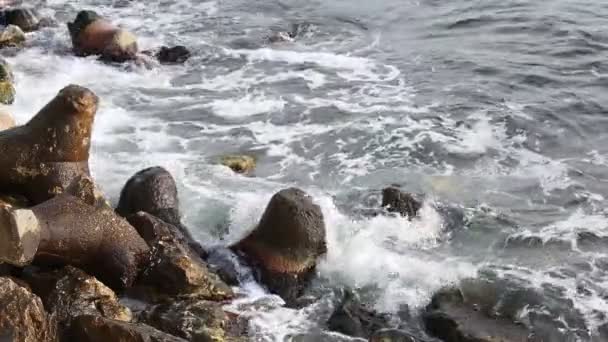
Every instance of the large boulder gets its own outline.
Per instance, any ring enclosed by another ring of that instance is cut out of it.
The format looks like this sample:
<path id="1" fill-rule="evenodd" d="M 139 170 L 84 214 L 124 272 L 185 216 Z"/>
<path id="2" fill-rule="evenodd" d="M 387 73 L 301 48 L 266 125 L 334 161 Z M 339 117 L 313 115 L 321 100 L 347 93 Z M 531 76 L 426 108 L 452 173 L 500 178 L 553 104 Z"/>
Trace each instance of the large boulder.
<path id="1" fill-rule="evenodd" d="M 144 322 L 161 330 L 186 339 L 190 341 L 221 342 L 229 340 L 232 341 L 237 341 L 237 336 L 230 336 L 231 322 L 229 317 L 223 310 L 219 303 L 200 300 L 189 300 L 185 301 L 157 305 L 146 311 L 141 314 L 140 319 Z M 247 341 L 244 337 L 241 341 Z"/>
<path id="2" fill-rule="evenodd" d="M 11 278 L 3 277 L 0 280 L 0 341 L 46 342 L 52 342 L 57 341 L 55 322 L 44 310 L 41 300 L 26 288 L 20 285 Z"/>
<path id="3" fill-rule="evenodd" d="M 0 22 L 4 25 L 13 25 L 18 27 L 25 32 L 36 31 L 40 26 L 40 19 L 38 15 L 34 9 L 30 8 L 11 8 L 0 12 Z"/>
<path id="4" fill-rule="evenodd" d="M 136 59 L 138 50 L 137 37 L 129 31 L 119 28 L 103 18 L 93 11 L 80 11 L 74 21 L 67 24 L 75 53 L 80 56 L 84 56 L 97 55 L 103 60 L 110 62 L 122 62 Z"/>
<path id="5" fill-rule="evenodd" d="M 25 34 L 22 29 L 17 26 L 13 25 L 9 25 L 5 27 L 0 31 L 0 48 L 9 47 L 16 47 L 21 46 L 25 42 L 26 38 Z"/>
<path id="6" fill-rule="evenodd" d="M 95 276 L 114 289 L 123 289 L 131 286 L 146 261 L 149 251 L 147 244 L 127 221 L 117 216 L 111 209 L 97 208 L 89 205 L 70 195 L 63 194 L 31 208 L 40 225 L 40 242 L 36 254 L 35 262 L 42 264 L 49 264 L 72 265 L 80 268 Z"/>
<path id="7" fill-rule="evenodd" d="M 107 342 L 111 341 L 122 342 L 187 342 L 184 339 L 174 336 L 165 333 L 147 325 L 139 323 L 129 323 L 110 319 L 95 315 L 83 315 L 74 319 L 66 341 L 91 342 Z"/>
<path id="8" fill-rule="evenodd" d="M 179 208 L 179 203 L 177 186 L 175 180 L 167 170 L 161 167 L 151 167 L 138 172 L 128 180 L 122 190 L 116 212 L 123 217 L 128 217 L 139 212 L 146 212 L 170 224 L 166 228 L 172 230 L 174 236 L 181 240 L 183 240 L 202 257 L 205 257 L 206 253 L 200 244 L 194 240 L 188 229 L 181 222 L 181 216 Z"/>
<path id="9" fill-rule="evenodd" d="M 214 300 L 221 300 L 233 297 L 233 293 L 230 287 L 223 282 L 216 274 L 210 272 L 206 264 L 194 250 L 188 245 L 186 240 L 179 236 L 179 231 L 173 226 L 147 213 L 142 212 L 130 216 L 129 220 L 148 244 L 151 250 L 150 258 L 139 279 L 138 284 L 153 287 L 171 296 L 194 296 Z"/>
<path id="10" fill-rule="evenodd" d="M 352 291 L 346 290 L 344 294 L 343 298 L 330 317 L 327 323 L 329 329 L 350 336 L 369 339 L 375 331 L 390 327 L 389 316 L 378 313 L 370 308 L 366 307 Z"/>
<path id="11" fill-rule="evenodd" d="M 119 202 L 116 210 L 119 215 L 126 217 L 141 211 L 146 212 L 167 222 L 174 225 L 180 225 L 180 217 L 178 193 L 176 182 L 171 174 L 165 169 L 161 167 L 151 167 L 138 172 L 127 181 L 121 192 Z"/>
<path id="12" fill-rule="evenodd" d="M 386 208 L 386 210 L 392 213 L 397 213 L 404 217 L 412 218 L 415 217 L 422 206 L 422 204 L 414 198 L 411 194 L 404 192 L 399 189 L 395 187 L 389 187 L 382 190 L 382 207 Z"/>
<path id="13" fill-rule="evenodd" d="M 326 253 L 326 234 L 324 220 L 320 207 L 312 202 L 312 198 L 302 190 L 294 188 L 289 188 L 279 192 L 272 197 L 257 227 L 242 240 L 230 248 L 245 255 L 249 262 L 258 270 L 257 275 L 259 281 L 268 287 L 270 291 L 281 296 L 289 304 L 293 304 L 300 295 L 314 274 L 318 259 Z"/>
<path id="14" fill-rule="evenodd" d="M 465 280 L 460 287 L 444 288 L 435 294 L 423 315 L 423 320 L 429 334 L 447 342 L 516 342 L 539 341 L 535 339 L 532 331 L 522 324 L 516 321 L 516 310 L 508 310 L 500 313 L 496 312 L 500 303 L 499 296 L 508 295 L 507 291 L 501 294 L 495 286 L 487 282 L 475 280 Z M 506 298 L 503 298 L 505 304 L 510 301 Z"/>
<path id="15" fill-rule="evenodd" d="M 0 192 L 22 194 L 35 204 L 40 203 L 64 191 L 74 179 L 82 175 L 89 176 L 89 168 L 88 163 L 92 126 L 98 103 L 98 97 L 89 90 L 79 86 L 72 85 L 65 88 L 35 116 L 27 124 L 0 132 Z"/>

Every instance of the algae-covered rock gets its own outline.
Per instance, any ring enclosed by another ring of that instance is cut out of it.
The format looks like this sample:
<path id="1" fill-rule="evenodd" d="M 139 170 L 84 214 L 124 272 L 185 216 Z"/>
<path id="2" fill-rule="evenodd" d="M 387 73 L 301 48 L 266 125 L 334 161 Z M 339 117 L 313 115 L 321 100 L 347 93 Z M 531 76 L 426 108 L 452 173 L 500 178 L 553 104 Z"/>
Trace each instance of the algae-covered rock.
<path id="1" fill-rule="evenodd" d="M 255 169 L 256 163 L 255 159 L 253 157 L 244 155 L 229 155 L 221 157 L 221 164 L 228 167 L 237 173 L 251 173 Z"/>

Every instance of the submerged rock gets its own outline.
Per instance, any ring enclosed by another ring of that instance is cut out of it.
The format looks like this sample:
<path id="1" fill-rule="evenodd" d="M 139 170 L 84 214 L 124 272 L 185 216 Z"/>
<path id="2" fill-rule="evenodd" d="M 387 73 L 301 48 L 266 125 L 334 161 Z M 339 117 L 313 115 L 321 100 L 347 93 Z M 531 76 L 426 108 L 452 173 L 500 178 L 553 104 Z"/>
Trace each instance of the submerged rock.
<path id="1" fill-rule="evenodd" d="M 103 60 L 110 62 L 122 62 L 136 59 L 138 50 L 137 39 L 135 35 L 128 31 L 117 27 L 97 14 L 95 11 L 80 11 L 74 21 L 67 24 L 75 53 L 80 56 L 84 56 L 97 55 Z"/>
<path id="2" fill-rule="evenodd" d="M 178 46 L 170 47 L 162 46 L 156 54 L 158 61 L 162 64 L 178 64 L 183 63 L 189 59 L 191 55 L 190 51 L 184 46 Z"/>
<path id="3" fill-rule="evenodd" d="M 382 329 L 377 331 L 370 337 L 369 341 L 372 342 L 422 342 L 424 341 L 414 336 L 408 332 L 403 330 L 395 329 Z"/>
<path id="4" fill-rule="evenodd" d="M 62 192 L 71 184 L 72 180 L 80 176 L 90 176 L 88 163 L 92 126 L 98 103 L 98 97 L 86 88 L 72 85 L 65 88 L 25 125 L 0 132 L 0 191 L 25 195 L 34 204 L 42 202 Z M 2 91 L 0 85 L 0 100 Z M 0 72 L 0 81 L 3 73 Z"/>
<path id="5" fill-rule="evenodd" d="M 57 339 L 55 322 L 44 310 L 41 300 L 26 288 L 20 285 L 13 279 L 6 277 L 0 277 L 0 340 L 5 341 L 46 342 L 55 342 Z"/>
<path id="6" fill-rule="evenodd" d="M 316 265 L 319 258 L 326 253 L 326 235 L 324 219 L 320 207 L 312 202 L 312 198 L 303 191 L 295 188 L 291 188 L 280 191 L 273 196 L 256 228 L 247 236 L 231 248 L 234 250 L 243 253 L 257 270 L 257 277 L 260 282 L 268 287 L 270 291 L 280 296 L 289 304 L 293 304 L 314 274 Z"/>
<path id="7" fill-rule="evenodd" d="M 189 300 L 179 302 L 157 305 L 141 314 L 140 319 L 144 322 L 161 330 L 186 339 L 190 341 L 207 341 L 212 342 L 235 341 L 246 341 L 246 338 L 239 339 L 237 336 L 230 336 L 230 320 L 227 314 L 223 310 L 219 303 L 200 300 Z"/>
<path id="8" fill-rule="evenodd" d="M 28 8 L 12 8 L 14 9 L 3 10 L 0 14 L 0 21 L 5 25 L 13 25 L 18 27 L 25 32 L 36 31 L 40 26 L 40 20 L 38 15 L 34 9 Z"/>
<path id="9" fill-rule="evenodd" d="M 186 340 L 165 333 L 145 324 L 137 323 L 129 323 L 110 319 L 93 315 L 83 315 L 76 318 L 73 322 L 69 332 L 67 341 L 91 342 L 107 342 L 111 341 L 130 342 L 185 342 Z"/>
<path id="10" fill-rule="evenodd" d="M 26 38 L 25 33 L 17 26 L 13 25 L 9 25 L 5 27 L 0 32 L 0 48 L 21 46 L 25 42 Z"/>
<path id="11" fill-rule="evenodd" d="M 415 217 L 422 206 L 422 204 L 414 198 L 411 194 L 403 192 L 399 189 L 394 187 L 389 187 L 382 190 L 382 207 L 386 208 L 389 212 L 396 213 L 400 214 L 401 216 L 411 218 Z"/>
<path id="12" fill-rule="evenodd" d="M 465 294 L 461 289 L 454 287 L 442 289 L 434 295 L 431 302 L 423 315 L 423 320 L 427 330 L 430 334 L 447 342 L 517 342 L 536 341 L 532 332 L 523 325 L 515 321 L 514 313 L 498 315 L 495 311 L 499 294 L 491 287 L 483 286 L 483 282 L 468 281 L 462 284 L 463 288 L 469 287 Z"/>
<path id="13" fill-rule="evenodd" d="M 146 241 L 151 249 L 150 259 L 140 277 L 140 284 L 160 289 L 164 293 L 174 296 L 194 296 L 214 300 L 221 300 L 233 297 L 232 289 L 219 279 L 217 275 L 209 271 L 206 264 L 199 256 L 176 231 L 175 227 L 149 214 L 141 212 L 128 218 L 137 229 L 139 233 Z"/>
<path id="14" fill-rule="evenodd" d="M 332 314 L 327 324 L 329 329 L 335 331 L 354 337 L 369 338 L 375 331 L 389 327 L 389 320 L 388 316 L 380 314 L 362 304 L 355 294 L 350 291 L 345 291 L 344 296 L 341 302 Z"/>
<path id="15" fill-rule="evenodd" d="M 228 155 L 221 158 L 221 164 L 228 167 L 237 173 L 241 173 L 246 174 L 251 173 L 255 169 L 256 163 L 254 158 L 250 156 L 242 155 Z"/>
<path id="16" fill-rule="evenodd" d="M 31 208 L 40 224 L 40 240 L 35 261 L 42 264 L 74 265 L 97 277 L 106 284 L 115 289 L 123 289 L 131 286 L 147 258 L 149 250 L 147 245 L 134 228 L 125 220 L 115 215 L 113 210 L 93 207 L 70 195 L 61 195 Z"/>

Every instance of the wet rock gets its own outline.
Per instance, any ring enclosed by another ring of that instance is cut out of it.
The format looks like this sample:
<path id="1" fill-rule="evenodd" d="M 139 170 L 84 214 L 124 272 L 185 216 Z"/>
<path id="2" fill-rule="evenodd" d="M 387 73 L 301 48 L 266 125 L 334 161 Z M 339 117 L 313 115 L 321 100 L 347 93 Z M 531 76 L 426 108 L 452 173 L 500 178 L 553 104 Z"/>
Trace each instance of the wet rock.
<path id="1" fill-rule="evenodd" d="M 362 304 L 355 294 L 350 291 L 345 291 L 343 298 L 341 302 L 332 314 L 327 324 L 330 330 L 339 332 L 354 337 L 369 338 L 375 331 L 389 327 L 389 320 L 388 316 L 380 314 Z"/>
<path id="2" fill-rule="evenodd" d="M 423 340 L 419 339 L 410 333 L 403 330 L 395 329 L 382 329 L 377 331 L 370 337 L 369 341 L 372 342 L 423 342 Z"/>
<path id="3" fill-rule="evenodd" d="M 63 194 L 31 208 L 40 224 L 40 241 L 35 261 L 40 264 L 47 264 L 72 265 L 78 267 L 95 276 L 114 289 L 124 289 L 133 283 L 148 255 L 149 250 L 147 245 L 134 228 L 125 220 L 115 215 L 113 210 L 93 207 L 70 195 Z"/>
<path id="4" fill-rule="evenodd" d="M 190 341 L 235 341 L 239 340 L 246 341 L 246 338 L 238 339 L 237 336 L 230 336 L 230 321 L 229 317 L 223 310 L 219 303 L 200 300 L 190 300 L 158 305 L 143 313 L 140 318 L 145 323 L 176 336 L 184 338 Z"/>
<path id="5" fill-rule="evenodd" d="M 121 192 L 119 202 L 116 210 L 119 215 L 126 217 L 141 211 L 146 212 L 161 219 L 168 223 L 175 225 L 180 225 L 180 217 L 178 193 L 176 183 L 172 175 L 165 169 L 161 167 L 151 167 L 138 172 L 127 181 Z"/>
<path id="6" fill-rule="evenodd" d="M 176 231 L 175 227 L 149 214 L 141 212 L 128 218 L 137 229 L 139 233 L 146 241 L 151 249 L 150 259 L 142 273 L 139 283 L 145 285 L 160 289 L 165 293 L 176 296 L 194 296 L 214 300 L 220 300 L 230 298 L 234 295 L 229 286 L 222 282 L 217 275 L 209 271 L 206 264 L 199 256 Z"/>
<path id="7" fill-rule="evenodd" d="M 21 195 L 11 194 L 0 194 L 0 206 L 5 205 L 3 206 L 8 206 L 18 208 L 26 208 L 30 206 L 30 202 L 25 197 Z"/>
<path id="8" fill-rule="evenodd" d="M 104 61 L 121 63 L 122 62 L 136 59 L 138 49 L 136 36 L 128 31 L 117 27 L 97 14 L 95 11 L 80 11 L 74 21 L 67 24 L 75 53 L 80 56 L 98 55 Z"/>
<path id="9" fill-rule="evenodd" d="M 535 341 L 532 333 L 523 325 L 515 321 L 513 310 L 507 310 L 499 314 L 495 313 L 498 295 L 495 288 L 483 286 L 482 282 L 467 281 L 460 286 L 464 289 L 468 287 L 466 292 L 454 287 L 442 289 L 434 295 L 430 304 L 423 315 L 423 320 L 427 330 L 430 334 L 447 342 L 481 342 L 514 341 L 518 342 Z"/>
<path id="10" fill-rule="evenodd" d="M 254 158 L 250 156 L 240 155 L 228 155 L 221 158 L 221 164 L 228 167 L 237 173 L 241 173 L 246 174 L 251 173 L 255 169 L 256 163 Z"/>
<path id="11" fill-rule="evenodd" d="M 178 46 L 170 47 L 162 46 L 156 54 L 157 58 L 161 64 L 179 64 L 183 63 L 189 59 L 191 55 L 190 51 L 184 46 Z"/>
<path id="12" fill-rule="evenodd" d="M 111 341 L 130 342 L 185 342 L 186 340 L 164 333 L 154 328 L 144 324 L 123 322 L 93 315 L 83 315 L 74 319 L 69 333 L 67 341 L 92 342 L 107 342 Z"/>
<path id="13" fill-rule="evenodd" d="M 0 58 L 0 104 L 9 105 L 13 103 L 16 95 L 16 91 L 13 84 L 14 80 L 12 69 L 6 60 Z"/>
<path id="14" fill-rule="evenodd" d="M 0 191 L 25 195 L 34 204 L 40 203 L 64 191 L 74 179 L 82 175 L 89 176 L 88 161 L 92 126 L 98 102 L 98 97 L 88 89 L 72 85 L 65 88 L 35 116 L 25 125 L 0 132 Z"/>
<path id="15" fill-rule="evenodd" d="M 280 31 L 279 32 L 275 32 L 271 34 L 268 38 L 268 41 L 271 43 L 294 42 L 294 37 L 290 32 Z"/>
<path id="16" fill-rule="evenodd" d="M 34 9 L 28 8 L 13 8 L 0 12 L 0 21 L 5 25 L 13 25 L 18 27 L 25 32 L 29 32 L 34 31 L 38 29 L 40 25 L 40 20 L 38 15 Z"/>
<path id="17" fill-rule="evenodd" d="M 58 272 L 56 283 L 53 290 L 45 300 L 45 306 L 58 320 L 64 326 L 69 326 L 73 318 L 83 315 L 96 315 L 107 318 L 127 322 L 131 321 L 132 317 L 131 311 L 126 307 L 119 303 L 117 296 L 113 291 L 95 278 L 76 268 L 69 266 Z"/>
<path id="18" fill-rule="evenodd" d="M 13 116 L 9 113 L 1 109 L 0 110 L 0 131 L 15 127 L 15 122 Z"/>
<path id="19" fill-rule="evenodd" d="M 403 192 L 399 189 L 394 187 L 389 187 L 382 190 L 382 207 L 385 207 L 389 212 L 394 213 L 399 213 L 401 216 L 411 218 L 416 216 L 422 205 L 410 194 Z"/>
<path id="20" fill-rule="evenodd" d="M 11 278 L 4 277 L 0 279 L 0 340 L 5 341 L 44 342 L 56 341 L 56 325 L 52 318 L 45 312 L 41 300 L 26 288 L 20 285 Z"/>
<path id="21" fill-rule="evenodd" d="M 151 167 L 138 172 L 127 181 L 121 192 L 119 203 L 115 212 L 124 217 L 128 217 L 139 212 L 146 212 L 170 224 L 166 228 L 172 231 L 174 236 L 180 240 L 186 241 L 188 245 L 202 257 L 206 257 L 206 253 L 202 247 L 192 236 L 187 228 L 181 224 L 181 215 L 179 209 L 179 202 L 176 182 L 170 173 L 165 169 L 161 167 Z M 143 220 L 140 224 L 149 224 L 150 222 Z M 137 221 L 137 215 L 133 217 Z M 146 218 L 140 215 L 140 218 Z"/>
<path id="22" fill-rule="evenodd" d="M 260 282 L 267 286 L 270 291 L 282 297 L 289 304 L 293 304 L 315 273 L 316 264 L 319 258 L 326 253 L 325 228 L 324 220 L 320 207 L 312 202 L 312 198 L 303 191 L 295 188 L 289 188 L 279 192 L 272 197 L 257 227 L 247 236 L 231 248 L 245 255 L 250 263 L 257 269 L 257 277 Z"/>
<path id="23" fill-rule="evenodd" d="M 39 222 L 33 212 L 27 209 L 18 209 L 6 204 L 0 204 L 0 262 L 4 262 L 16 266 L 24 266 L 32 261 L 37 251 L 41 238 L 41 231 Z"/>
<path id="24" fill-rule="evenodd" d="M 66 193 L 78 198 L 87 204 L 98 208 L 102 208 L 111 209 L 109 202 L 105 198 L 94 182 L 91 177 L 85 175 L 81 175 L 73 180 L 71 184 L 67 188 L 65 192 Z"/>
<path id="25" fill-rule="evenodd" d="M 230 250 L 226 248 L 217 248 L 208 252 L 207 262 L 210 270 L 215 273 L 226 283 L 230 285 L 235 286 L 239 284 L 239 263 L 238 256 Z"/>
<path id="26" fill-rule="evenodd" d="M 5 27 L 0 32 L 0 48 L 9 47 L 14 47 L 23 45 L 26 39 L 25 33 L 17 26 L 13 25 L 9 25 Z"/>

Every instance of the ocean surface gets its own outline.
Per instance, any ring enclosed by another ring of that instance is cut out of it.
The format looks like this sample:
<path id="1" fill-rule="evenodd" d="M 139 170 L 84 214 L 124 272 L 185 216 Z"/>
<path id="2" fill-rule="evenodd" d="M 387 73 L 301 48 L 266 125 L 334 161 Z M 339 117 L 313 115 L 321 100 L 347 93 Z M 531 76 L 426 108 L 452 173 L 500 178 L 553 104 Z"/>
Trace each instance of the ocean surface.
<path id="1" fill-rule="evenodd" d="M 437 288 L 471 277 L 507 283 L 527 294 L 511 300 L 525 325 L 542 325 L 552 332 L 552 341 L 605 341 L 608 321 L 608 89 L 608 2 L 587 0 L 429 0 L 421 1 L 399 0 L 210 0 L 50 0 L 29 2 L 60 25 L 29 34 L 26 49 L 1 51 L 16 73 L 17 97 L 12 109 L 19 123 L 25 123 L 64 86 L 73 82 L 90 88 L 102 98 L 94 129 L 91 163 L 95 179 L 114 204 L 125 181 L 139 169 L 156 165 L 167 167 L 178 181 L 185 222 L 205 247 L 223 246 L 235 242 L 255 226 L 273 192 L 294 185 L 308 191 L 322 208 L 328 231 L 328 254 L 319 267 L 319 281 L 327 288 L 352 287 L 380 312 L 397 313 L 408 307 L 413 322 Z M 92 58 L 74 58 L 66 25 L 82 9 L 92 9 L 137 34 L 142 50 L 181 43 L 194 53 L 185 65 L 145 67 L 105 65 Z M 301 310 L 283 308 L 280 301 L 251 280 L 242 289 L 246 297 L 228 308 L 249 317 L 252 341 L 345 341 L 345 336 L 324 333 L 322 322 L 333 302 L 329 295 Z M 389 216 L 368 217 L 364 213 L 380 205 L 380 189 L 393 183 L 424 198 L 421 216 L 413 221 Z M 217 163 L 220 156 L 233 153 L 255 155 L 258 163 L 253 178 L 237 175 Z M 269 37 L 288 30 L 296 34 L 293 41 L 270 43 Z"/>

